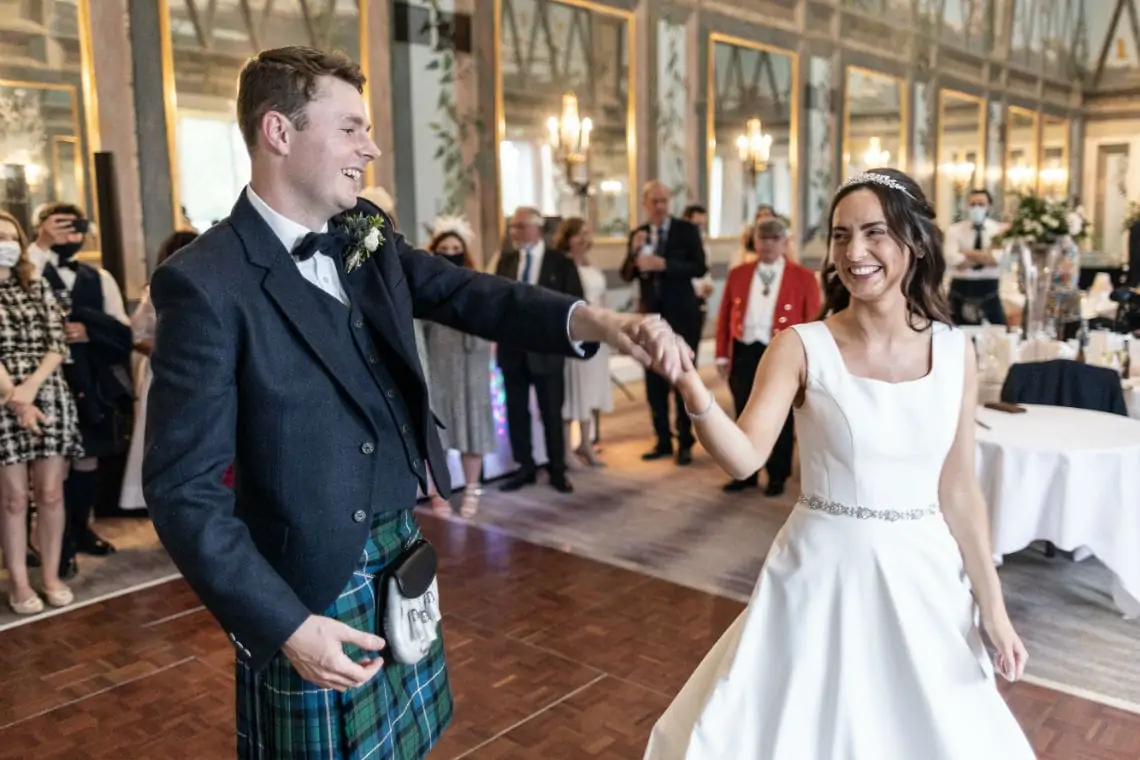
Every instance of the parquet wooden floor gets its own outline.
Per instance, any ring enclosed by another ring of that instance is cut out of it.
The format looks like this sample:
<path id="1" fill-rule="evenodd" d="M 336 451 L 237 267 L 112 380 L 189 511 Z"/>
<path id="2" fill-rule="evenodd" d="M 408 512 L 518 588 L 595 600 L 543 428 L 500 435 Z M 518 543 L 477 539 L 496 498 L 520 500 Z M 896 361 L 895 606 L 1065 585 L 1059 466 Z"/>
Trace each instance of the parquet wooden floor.
<path id="1" fill-rule="evenodd" d="M 447 643 L 457 706 L 456 719 L 432 757 L 484 760 L 639 759 L 650 726 L 706 650 L 742 608 L 737 603 L 466 525 L 422 516 L 424 530 L 441 551 Z M 138 760 L 225 758 L 233 752 L 232 648 L 184 582 L 175 581 L 0 633 L 0 760 L 107 758 Z M 1001 689 L 1044 760 L 1135 760 L 1140 757 L 1140 716 L 1024 683 Z"/>

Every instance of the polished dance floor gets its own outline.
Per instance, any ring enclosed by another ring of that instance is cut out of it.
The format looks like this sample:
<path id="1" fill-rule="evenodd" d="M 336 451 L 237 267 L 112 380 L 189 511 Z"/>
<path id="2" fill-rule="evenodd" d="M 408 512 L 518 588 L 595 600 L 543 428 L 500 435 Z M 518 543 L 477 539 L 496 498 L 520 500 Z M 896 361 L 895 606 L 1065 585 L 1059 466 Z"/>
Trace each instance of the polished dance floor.
<path id="1" fill-rule="evenodd" d="M 651 725 L 709 647 L 743 607 L 739 601 L 692 588 L 627 567 L 561 551 L 556 541 L 543 546 L 516 538 L 492 523 L 499 494 L 488 492 L 486 513 L 474 524 L 420 515 L 421 525 L 440 551 L 445 633 L 457 707 L 456 718 L 432 758 L 568 760 L 638 760 Z M 233 647 L 182 580 L 173 580 L 0 632 L 0 758 L 107 758 L 139 760 L 233 757 Z M 1140 714 L 1028 683 L 1000 688 L 1043 760 L 1134 760 L 1140 756 Z M 609 469 L 579 474 L 583 487 L 572 497 L 559 497 L 542 484 L 508 498 L 543 500 L 565 498 L 567 510 L 590 492 L 589 478 L 610 478 L 645 466 L 635 455 L 646 446 L 647 416 L 639 402 L 622 402 L 603 430 Z M 688 499 L 683 488 L 671 498 Z"/>

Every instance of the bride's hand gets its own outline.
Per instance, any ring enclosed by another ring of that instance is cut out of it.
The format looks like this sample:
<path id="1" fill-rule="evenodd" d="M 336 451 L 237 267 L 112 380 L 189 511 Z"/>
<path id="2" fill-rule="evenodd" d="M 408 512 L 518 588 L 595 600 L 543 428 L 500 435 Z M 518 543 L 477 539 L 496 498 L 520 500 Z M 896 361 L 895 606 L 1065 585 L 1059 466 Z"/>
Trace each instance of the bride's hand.
<path id="1" fill-rule="evenodd" d="M 994 657 L 994 665 L 998 672 L 1009 681 L 1018 681 L 1022 677 L 1028 657 L 1027 650 L 1015 630 L 1007 614 L 1001 614 L 995 618 L 984 622 L 985 632 L 996 651 Z"/>
<path id="2" fill-rule="evenodd" d="M 672 331 L 667 323 L 659 319 L 646 319 L 638 325 L 635 338 L 636 342 L 648 356 L 650 360 L 649 365 L 651 369 L 664 377 L 670 384 L 674 384 L 694 368 L 694 353 L 681 337 Z"/>

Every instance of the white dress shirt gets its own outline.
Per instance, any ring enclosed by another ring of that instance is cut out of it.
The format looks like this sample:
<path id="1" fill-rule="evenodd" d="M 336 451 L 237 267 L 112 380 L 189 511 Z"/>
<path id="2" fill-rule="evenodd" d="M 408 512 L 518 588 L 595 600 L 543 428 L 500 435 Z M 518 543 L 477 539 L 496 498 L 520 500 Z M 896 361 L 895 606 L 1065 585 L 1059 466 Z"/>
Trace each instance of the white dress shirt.
<path id="1" fill-rule="evenodd" d="M 962 251 L 975 249 L 976 230 L 972 221 L 965 220 L 954 223 L 947 228 L 945 236 L 944 250 L 949 276 L 954 279 L 973 280 L 995 280 L 1001 278 L 1003 250 L 999 248 L 993 248 L 993 239 L 1005 230 L 1005 225 L 992 219 L 986 219 L 982 226 L 983 249 L 990 251 L 994 257 L 996 266 L 979 269 L 958 269 L 965 259 Z"/>
<path id="2" fill-rule="evenodd" d="M 758 261 L 750 291 L 742 328 L 742 343 L 749 344 L 758 342 L 767 345 L 771 342 L 774 325 L 775 313 L 779 291 L 785 267 L 785 259 L 781 256 L 778 260 L 770 264 Z M 772 277 L 768 287 L 768 295 L 764 294 L 764 276 Z"/>
<path id="3" fill-rule="evenodd" d="M 299 272 L 309 282 L 347 306 L 351 303 L 340 278 L 334 259 L 325 253 L 319 251 L 306 261 L 295 260 Z M 273 209 L 253 191 L 252 187 L 246 186 L 247 197 L 255 209 L 266 222 L 281 242 L 287 251 L 292 252 L 310 230 L 304 226 L 285 217 Z M 327 221 L 319 232 L 327 232 Z"/>
<path id="4" fill-rule="evenodd" d="M 100 267 L 94 267 L 99 274 L 103 299 L 103 311 L 124 324 L 130 324 L 130 320 L 126 312 L 123 297 L 117 282 L 109 272 Z M 69 292 L 73 289 L 77 273 L 68 267 L 61 267 L 58 254 L 53 251 L 41 248 L 34 242 L 27 249 L 29 260 L 34 264 L 37 275 L 42 277 L 46 264 L 51 263 L 56 270 L 61 280 Z"/>

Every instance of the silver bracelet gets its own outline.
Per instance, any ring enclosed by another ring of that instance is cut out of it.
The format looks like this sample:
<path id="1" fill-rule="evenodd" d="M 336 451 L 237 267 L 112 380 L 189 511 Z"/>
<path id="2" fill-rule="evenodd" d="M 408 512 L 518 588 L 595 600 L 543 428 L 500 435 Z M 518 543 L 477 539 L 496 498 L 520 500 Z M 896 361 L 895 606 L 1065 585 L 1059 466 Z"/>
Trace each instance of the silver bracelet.
<path id="1" fill-rule="evenodd" d="M 716 404 L 714 394 L 709 390 L 709 400 L 708 404 L 704 410 L 698 413 L 691 412 L 685 404 L 685 411 L 691 420 L 699 420 L 707 417 Z"/>

